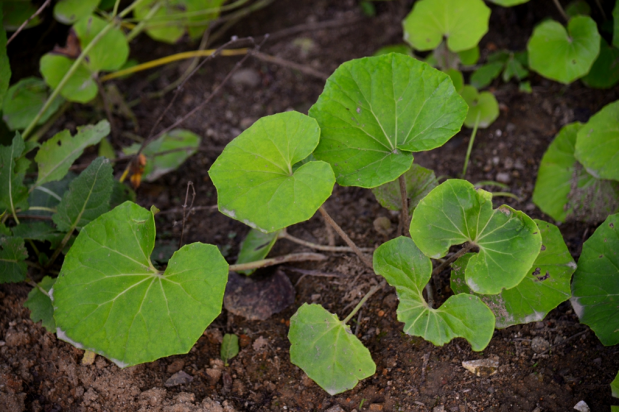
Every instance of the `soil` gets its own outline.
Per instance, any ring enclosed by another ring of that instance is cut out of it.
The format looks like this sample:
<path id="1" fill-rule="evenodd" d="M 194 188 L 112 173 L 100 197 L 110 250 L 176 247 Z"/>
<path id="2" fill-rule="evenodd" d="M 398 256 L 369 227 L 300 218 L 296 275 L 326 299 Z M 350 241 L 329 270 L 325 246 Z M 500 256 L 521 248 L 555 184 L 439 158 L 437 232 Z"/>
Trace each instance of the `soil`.
<path id="1" fill-rule="evenodd" d="M 303 411 L 569 411 L 582 399 L 594 411 L 607 411 L 619 401 L 612 397 L 609 385 L 618 370 L 618 346 L 604 347 L 587 327 L 579 323 L 568 301 L 551 312 L 544 321 L 497 330 L 487 349 L 474 353 L 465 339 L 457 339 L 439 348 L 422 339 L 405 335 L 396 317 L 397 298 L 393 287 L 385 286 L 365 304 L 354 329 L 377 363 L 377 373 L 343 394 L 330 397 L 289 360 L 288 321 L 303 302 L 317 303 L 342 317 L 379 280 L 352 254 L 327 253 L 327 261 L 289 264 L 280 268 L 296 287 L 295 303 L 264 321 L 248 320 L 225 311 L 212 323 L 188 354 L 173 356 L 122 370 L 99 355 L 91 366 L 81 364 L 83 352 L 62 341 L 29 319 L 29 310 L 22 306 L 31 287 L 24 284 L 0 284 L 0 410 L 7 411 Z M 497 122 L 477 134 L 467 175 L 469 181 L 504 180 L 519 199 L 496 198 L 496 206 L 504 202 L 538 219 L 549 220 L 531 201 L 538 166 L 545 149 L 562 126 L 573 121 L 584 121 L 618 96 L 618 87 L 603 91 L 587 88 L 578 81 L 566 86 L 530 74 L 533 94 L 519 93 L 517 84 L 496 80 L 491 89 L 500 103 L 501 112 Z M 137 192 L 139 204 L 173 212 L 183 204 L 187 182 L 192 180 L 197 190 L 196 206 L 215 205 L 216 192 L 206 173 L 221 148 L 259 117 L 292 109 L 305 113 L 321 92 L 325 81 L 292 69 L 250 58 L 235 81 L 228 82 L 206 108 L 182 126 L 202 136 L 201 150 L 177 170 L 152 183 L 143 183 Z M 411 7 L 410 1 L 376 2 L 377 16 L 364 18 L 357 1 L 281 0 L 239 22 L 226 35 L 243 36 L 277 32 L 296 25 L 359 17 L 357 22 L 321 30 L 306 30 L 265 43 L 260 50 L 328 74 L 344 61 L 373 54 L 381 46 L 402 42 L 401 20 Z M 391 220 L 390 238 L 395 236 L 399 216 L 381 207 L 368 189 L 336 187 L 325 207 L 359 246 L 376 247 L 389 239 L 373 227 L 374 220 L 383 216 Z M 137 130 L 130 120 L 115 116 L 117 135 L 113 142 L 117 149 L 129 143 L 128 132 L 146 135 L 171 98 L 149 99 L 146 94 L 165 87 L 186 69 L 183 62 L 116 82 L 128 101 L 142 99 L 133 109 L 138 121 Z M 482 56 L 496 49 L 523 50 L 534 25 L 548 15 L 560 20 L 551 2 L 532 2 L 511 9 L 492 7 L 491 29 L 481 42 Z M 196 210 L 185 226 L 185 243 L 198 241 L 218 245 L 229 261 L 233 263 L 248 227 L 213 210 Z M 224 57 L 212 60 L 191 79 L 162 123 L 169 125 L 200 103 L 228 74 L 239 57 Z M 414 156 L 417 162 L 443 176 L 460 176 L 471 130 L 465 129 L 440 149 Z M 186 43 L 173 46 L 156 43 L 141 35 L 132 48 L 138 60 L 144 61 L 197 47 Z M 77 105 L 60 118 L 48 134 L 105 117 L 99 108 Z M 159 245 L 176 245 L 181 232 L 180 213 L 160 213 L 156 218 Z M 329 237 L 319 214 L 308 221 L 288 229 L 291 234 L 308 241 L 327 244 Z M 572 223 L 559 226 L 576 261 L 582 244 L 597 225 Z M 222 333 L 241 335 L 241 352 L 225 368 L 218 359 Z M 479 378 L 462 367 L 460 362 L 477 359 L 499 360 L 498 374 Z M 270 256 L 311 250 L 286 240 L 278 240 Z M 447 271 L 436 281 L 436 300 L 443 301 L 450 295 Z M 181 370 L 194 379 L 176 386 L 165 386 L 169 378 Z M 333 274 L 338 277 L 305 276 L 295 269 Z M 37 70 L 26 60 L 18 78 Z M 537 353 L 540 345 L 555 345 L 550 352 Z M 8 51 L 19 55 L 18 45 Z M 263 269 L 264 276 L 277 269 Z"/>

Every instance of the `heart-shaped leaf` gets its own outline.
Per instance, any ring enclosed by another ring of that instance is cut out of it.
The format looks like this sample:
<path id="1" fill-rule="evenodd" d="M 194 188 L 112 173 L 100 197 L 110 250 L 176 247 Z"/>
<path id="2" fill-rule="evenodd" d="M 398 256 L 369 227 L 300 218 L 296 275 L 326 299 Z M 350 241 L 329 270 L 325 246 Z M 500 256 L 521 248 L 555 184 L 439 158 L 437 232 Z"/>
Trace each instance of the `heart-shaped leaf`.
<path id="1" fill-rule="evenodd" d="M 415 3 L 412 10 L 403 22 L 404 39 L 416 49 L 422 51 L 436 49 L 445 35 L 448 47 L 451 51 L 456 52 L 470 49 L 476 46 L 481 38 L 488 30 L 488 23 L 491 11 L 482 0 L 421 0 Z"/>
<path id="2" fill-rule="evenodd" d="M 268 254 L 277 240 L 280 233 L 279 231 L 268 233 L 264 233 L 255 229 L 251 229 L 241 244 L 237 264 L 257 261 L 265 258 Z M 251 270 L 241 271 L 238 272 L 247 275 L 252 274 L 256 269 Z"/>
<path id="3" fill-rule="evenodd" d="M 480 189 L 476 190 L 472 184 L 463 180 L 450 179 L 441 184 L 427 195 L 418 205 L 413 214 L 410 231 L 413 240 L 419 249 L 428 257 L 439 258 L 446 255 L 450 246 L 470 242 L 479 248 L 479 253 L 471 259 L 465 274 L 467 285 L 475 292 L 485 294 L 498 294 L 504 288 L 508 289 L 518 285 L 527 274 L 540 250 L 541 244 L 541 236 L 537 227 L 533 220 L 523 213 L 504 205 L 494 210 L 490 193 Z"/>
<path id="4" fill-rule="evenodd" d="M 121 68 L 126 61 L 129 54 L 129 46 L 126 38 L 122 31 L 117 28 L 113 28 L 104 35 L 98 41 L 87 54 L 84 63 L 93 73 L 102 70 L 117 70 Z M 98 34 L 109 24 L 104 20 L 98 17 L 91 15 L 78 21 L 73 27 L 80 42 L 82 49 L 85 49 Z"/>
<path id="5" fill-rule="evenodd" d="M 321 128 L 321 141 L 314 154 L 317 159 L 326 161 L 332 165 L 338 183 L 344 186 L 375 187 L 394 180 L 410 168 L 413 158 L 410 152 L 425 151 L 441 146 L 460 130 L 467 111 L 467 105 L 455 90 L 450 77 L 413 58 L 398 53 L 353 60 L 341 65 L 330 77 L 316 104 L 310 108 L 309 115 L 316 118 Z"/>
<path id="6" fill-rule="evenodd" d="M 600 51 L 598 56 L 587 75 L 581 79 L 588 87 L 604 89 L 609 88 L 618 83 L 619 71 L 619 56 L 618 47 L 610 47 L 605 40 L 601 37 Z"/>
<path id="7" fill-rule="evenodd" d="M 466 85 L 461 91 L 461 95 L 470 107 L 464 122 L 465 126 L 472 128 L 478 123 L 478 127 L 482 128 L 486 128 L 492 124 L 497 118 L 499 115 L 499 105 L 494 95 L 489 92 L 479 92 L 472 86 Z"/>
<path id="8" fill-rule="evenodd" d="M 421 199 L 422 199 L 433 189 L 437 186 L 437 179 L 433 171 L 414 163 L 410 169 L 403 175 L 405 180 L 409 209 L 409 214 L 413 211 Z M 398 180 L 390 182 L 373 189 L 372 191 L 378 202 L 384 207 L 391 210 L 401 210 L 401 201 L 400 186 Z"/>
<path id="9" fill-rule="evenodd" d="M 239 339 L 237 335 L 233 334 L 225 334 L 223 338 L 220 353 L 220 357 L 224 361 L 225 366 L 229 366 L 228 361 L 236 356 L 239 352 Z"/>
<path id="10" fill-rule="evenodd" d="M 617 101 L 607 105 L 593 116 L 589 120 L 578 132 L 575 147 L 575 156 L 588 172 L 597 178 L 604 179 L 618 180 L 619 174 L 619 103 Z"/>
<path id="11" fill-rule="evenodd" d="M 43 106 L 49 96 L 49 89 L 43 80 L 32 77 L 28 77 L 19 81 L 9 88 L 4 99 L 4 103 L 2 107 L 3 115 L 3 119 L 11 130 L 25 129 L 35 117 Z M 56 112 L 64 100 L 62 97 L 58 96 L 44 113 L 37 124 L 42 124 L 46 122 L 52 114 Z"/>
<path id="12" fill-rule="evenodd" d="M 619 248 L 618 213 L 609 216 L 583 245 L 582 252 L 578 262 L 578 266 L 573 279 L 571 303 L 581 323 L 588 325 L 595 333 L 602 343 L 607 346 L 617 345 L 619 341 L 619 305 L 618 292 L 619 288 L 618 253 Z"/>
<path id="13" fill-rule="evenodd" d="M 458 336 L 468 340 L 475 351 L 483 350 L 492 338 L 495 322 L 495 316 L 478 297 L 470 294 L 461 294 L 449 297 L 438 309 L 434 309 L 427 304 L 422 293 L 431 276 L 432 266 L 430 259 L 419 250 L 410 238 L 400 237 L 385 243 L 375 250 L 373 257 L 373 266 L 376 273 L 384 277 L 390 285 L 395 287 L 400 301 L 397 311 L 398 320 L 405 323 L 404 332 L 414 336 L 420 336 L 436 345 L 441 346 Z"/>
<path id="14" fill-rule="evenodd" d="M 209 171 L 210 176 L 217 190 L 219 210 L 228 216 L 265 232 L 272 232 L 309 219 L 331 194 L 335 180 L 331 167 L 327 163 L 320 161 L 310 161 L 293 171 L 293 166 L 303 160 L 313 152 L 319 141 L 320 129 L 314 119 L 296 112 L 286 112 L 271 116 L 263 117 L 228 144 Z"/>
<path id="15" fill-rule="evenodd" d="M 599 54 L 600 38 L 596 24 L 589 16 L 578 16 L 570 19 L 567 29 L 558 22 L 551 20 L 546 21 L 536 26 L 527 46 L 529 54 L 529 64 L 530 68 L 545 77 L 567 84 L 587 74 Z"/>
<path id="16" fill-rule="evenodd" d="M 368 350 L 351 332 L 349 327 L 332 314 L 319 305 L 313 304 L 303 304 L 290 320 L 290 328 L 288 336 L 291 343 L 290 352 L 291 362 L 302 369 L 310 378 L 331 395 L 337 394 L 353 388 L 361 380 L 371 376 L 375 373 L 376 367 Z"/>
<path id="17" fill-rule="evenodd" d="M 79 65 L 60 92 L 61 96 L 70 101 L 82 103 L 87 103 L 96 96 L 98 91 L 96 82 L 94 81 L 90 72 L 84 65 Z M 54 90 L 59 85 L 65 75 L 73 64 L 73 60 L 61 55 L 47 53 L 40 59 L 40 70 L 46 83 Z"/>
<path id="18" fill-rule="evenodd" d="M 99 0 L 59 0 L 54 7 L 54 18 L 61 23 L 69 25 L 72 24 L 81 19 L 91 15 L 97 7 Z"/>
<path id="19" fill-rule="evenodd" d="M 163 274 L 154 268 L 149 258 L 155 243 L 155 225 L 153 213 L 131 202 L 127 202 L 88 224 L 80 233 L 66 257 L 60 274 L 53 289 L 53 300 L 58 337 L 75 345 L 107 357 L 122 367 L 152 361 L 161 357 L 188 352 L 207 327 L 220 312 L 228 273 L 228 265 L 215 246 L 197 243 L 186 245 L 174 254 Z"/>
<path id="20" fill-rule="evenodd" d="M 30 309 L 30 318 L 34 323 L 41 321 L 43 326 L 51 333 L 56 333 L 56 327 L 53 315 L 54 313 L 52 302 L 48 294 L 44 293 L 37 286 L 29 292 L 27 300 L 24 302 L 24 306 Z M 42 289 L 47 292 L 52 288 L 56 280 L 49 277 L 50 276 L 45 276 L 38 285 Z"/>
<path id="21" fill-rule="evenodd" d="M 541 231 L 542 243 L 541 251 L 526 277 L 516 287 L 504 290 L 499 295 L 477 295 L 492 311 L 496 318 L 495 327 L 500 328 L 542 320 L 549 312 L 571 296 L 570 285 L 571 276 L 577 267 L 564 242 L 558 227 L 544 221 L 536 220 L 537 225 Z M 465 282 L 465 270 L 469 260 L 475 254 L 465 254 L 454 263 L 451 278 L 451 287 L 455 293 L 472 293 Z"/>

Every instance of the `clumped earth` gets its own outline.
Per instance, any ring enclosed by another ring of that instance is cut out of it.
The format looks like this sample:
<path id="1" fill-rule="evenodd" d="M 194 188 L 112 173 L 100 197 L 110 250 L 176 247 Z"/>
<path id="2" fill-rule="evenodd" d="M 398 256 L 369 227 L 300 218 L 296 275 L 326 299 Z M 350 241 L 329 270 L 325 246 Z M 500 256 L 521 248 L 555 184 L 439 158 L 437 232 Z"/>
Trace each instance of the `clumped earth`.
<path id="1" fill-rule="evenodd" d="M 0 411 L 260 411 L 267 410 L 324 411 L 569 411 L 582 399 L 595 411 L 606 411 L 619 400 L 612 398 L 609 384 L 618 370 L 618 346 L 604 347 L 586 326 L 581 325 L 567 301 L 551 312 L 544 321 L 497 330 L 488 348 L 476 354 L 464 339 L 456 339 L 442 347 L 405 335 L 396 317 L 397 298 L 393 287 L 385 286 L 368 301 L 351 327 L 370 351 L 378 372 L 349 391 L 332 398 L 289 361 L 288 320 L 304 302 L 318 303 L 342 317 L 379 280 L 354 255 L 331 253 L 326 261 L 288 265 L 280 268 L 296 287 L 295 303 L 266 321 L 250 321 L 224 310 L 189 352 L 122 370 L 98 355 L 93 365 L 81 365 L 83 352 L 62 341 L 29 319 L 29 310 L 22 306 L 31 286 L 20 284 L 0 284 Z M 223 146 L 259 117 L 292 109 L 305 113 L 322 91 L 324 80 L 251 58 L 210 105 L 183 125 L 203 137 L 200 151 L 175 172 L 138 188 L 138 203 L 147 207 L 154 204 L 164 212 L 156 216 L 160 253 L 176 248 L 181 230 L 179 207 L 184 203 L 186 182 L 193 181 L 197 192 L 195 206 L 215 205 L 217 194 L 206 173 Z M 584 122 L 606 104 L 618 99 L 618 87 L 605 91 L 586 88 L 578 81 L 565 87 L 532 74 L 533 94 L 519 93 L 517 84 L 494 83 L 491 90 L 500 102 L 501 116 L 491 127 L 478 132 L 467 176 L 470 181 L 497 180 L 507 183 L 519 199 L 495 198 L 496 206 L 504 202 L 534 217 L 549 220 L 531 201 L 538 165 L 547 146 L 562 126 L 575 120 Z M 238 23 L 228 34 L 241 36 L 274 33 L 289 27 L 335 19 L 359 20 L 328 29 L 306 30 L 265 43 L 261 50 L 328 74 L 344 61 L 370 55 L 383 45 L 399 43 L 402 36 L 400 22 L 411 6 L 410 2 L 377 3 L 377 17 L 364 18 L 356 1 L 282 0 Z M 376 247 L 395 235 L 399 217 L 379 205 L 368 189 L 336 187 L 325 207 L 361 247 Z M 534 24 L 547 15 L 559 19 L 551 3 L 532 2 L 510 9 L 493 8 L 491 30 L 480 42 L 483 56 L 496 49 L 523 50 Z M 200 209 L 189 217 L 185 230 L 185 243 L 199 241 L 218 245 L 232 263 L 249 228 L 210 209 Z M 207 64 L 185 87 L 172 110 L 163 118 L 165 127 L 200 103 L 228 74 L 238 58 L 219 58 Z M 457 177 L 462 168 L 470 131 L 465 129 L 440 149 L 417 155 L 415 161 L 443 176 Z M 129 102 L 166 86 L 184 72 L 186 66 L 182 64 L 117 82 Z M 134 109 L 139 125 L 138 133 L 145 136 L 170 99 L 170 95 L 160 99 L 144 99 Z M 575 260 L 595 226 L 569 222 L 559 227 Z M 308 241 L 327 244 L 329 237 L 319 215 L 289 229 L 289 233 Z M 59 120 L 56 131 L 101 118 L 106 115 L 78 105 Z M 137 59 L 144 61 L 193 47 L 162 45 L 141 37 Z M 225 332 L 240 335 L 241 352 L 226 367 L 219 359 L 220 343 Z M 499 363 L 498 373 L 481 378 L 464 369 L 461 362 L 486 358 Z M 133 131 L 133 123 L 117 117 L 115 123 L 119 133 L 113 143 L 119 148 L 130 143 L 122 132 Z M 285 240 L 279 240 L 270 256 L 311 250 Z M 436 299 L 442 301 L 450 295 L 448 271 L 435 283 Z M 391 220 L 392 229 L 378 231 L 372 223 L 381 216 Z M 25 64 L 23 76 L 35 69 Z M 262 270 L 264 277 L 277 269 Z"/>

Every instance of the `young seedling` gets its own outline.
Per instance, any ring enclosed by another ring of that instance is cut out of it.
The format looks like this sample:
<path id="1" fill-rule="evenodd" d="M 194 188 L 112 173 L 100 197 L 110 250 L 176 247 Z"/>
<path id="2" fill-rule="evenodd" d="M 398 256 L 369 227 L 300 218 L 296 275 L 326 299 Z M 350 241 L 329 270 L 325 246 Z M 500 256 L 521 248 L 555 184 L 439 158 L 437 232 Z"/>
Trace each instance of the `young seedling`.
<path id="1" fill-rule="evenodd" d="M 222 361 L 224 361 L 225 366 L 229 366 L 229 360 L 235 357 L 239 352 L 239 339 L 237 335 L 233 334 L 225 334 L 223 337 L 221 347 L 220 354 Z"/>

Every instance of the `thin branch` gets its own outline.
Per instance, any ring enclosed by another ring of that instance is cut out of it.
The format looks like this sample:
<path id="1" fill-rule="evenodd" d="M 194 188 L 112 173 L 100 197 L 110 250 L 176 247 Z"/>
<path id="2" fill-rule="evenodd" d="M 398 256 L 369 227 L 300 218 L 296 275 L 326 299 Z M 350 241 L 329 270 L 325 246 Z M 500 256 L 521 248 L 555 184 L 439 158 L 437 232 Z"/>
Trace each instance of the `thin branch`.
<path id="1" fill-rule="evenodd" d="M 401 221 L 399 225 L 401 235 L 407 236 L 408 232 L 408 224 L 409 220 L 408 211 L 409 208 L 405 177 L 402 175 L 398 177 L 401 200 L 401 208 L 400 219 Z"/>
<path id="2" fill-rule="evenodd" d="M 6 46 L 8 46 L 15 37 L 27 26 L 29 22 L 37 16 L 42 13 L 42 12 L 51 2 L 51 0 L 46 0 L 37 11 L 24 22 L 13 34 L 7 41 Z"/>
<path id="3" fill-rule="evenodd" d="M 350 320 L 361 308 L 372 295 L 382 288 L 382 285 L 378 285 L 374 287 L 365 295 L 351 312 L 342 322 L 343 325 L 346 325 Z"/>
<path id="4" fill-rule="evenodd" d="M 190 210 L 193 206 L 196 195 L 196 192 L 192 181 L 188 181 L 186 191 L 185 201 L 182 207 L 182 225 L 181 232 L 178 249 L 182 249 L 181 248 L 183 244 L 183 239 L 184 235 L 187 216 L 186 210 L 188 207 L 188 203 L 187 205 L 190 189 L 191 186 L 192 194 L 191 202 L 189 206 Z"/>
<path id="5" fill-rule="evenodd" d="M 321 261 L 326 259 L 325 255 L 313 253 L 296 253 L 257 261 L 248 263 L 234 264 L 229 266 L 229 271 L 234 271 L 236 272 L 261 268 L 280 264 L 290 262 L 313 261 Z"/>
<path id="6" fill-rule="evenodd" d="M 214 211 L 218 209 L 218 205 L 213 205 L 209 206 L 201 206 L 191 207 L 188 213 L 188 215 L 189 215 L 196 211 Z M 180 208 L 174 208 L 162 211 L 159 212 L 156 216 L 167 214 L 183 213 L 184 212 L 184 208 L 182 207 L 178 207 Z"/>
<path id="7" fill-rule="evenodd" d="M 473 146 L 479 124 L 480 116 L 481 116 L 481 112 L 479 112 L 476 118 L 475 124 L 470 137 L 466 154 L 463 170 L 461 175 L 461 179 L 464 179 L 468 166 L 469 160 Z"/>
<path id="8" fill-rule="evenodd" d="M 337 274 L 326 273 L 314 270 L 309 270 L 288 266 L 282 267 L 282 269 L 288 270 L 296 272 L 303 274 L 297 281 L 293 287 L 297 287 L 302 280 L 307 276 L 327 277 L 330 278 L 340 278 L 345 277 L 345 275 Z"/>
<path id="9" fill-rule="evenodd" d="M 439 274 L 448 266 L 469 251 L 475 246 L 472 242 L 468 242 L 464 247 L 454 254 L 448 258 L 436 268 L 432 271 L 431 277 Z"/>
<path id="10" fill-rule="evenodd" d="M 363 263 L 371 269 L 373 269 L 373 265 L 372 262 L 359 248 L 340 227 L 331 217 L 327 212 L 323 206 L 319 207 L 319 211 L 327 222 L 331 225 L 334 229 L 349 246 L 357 256 L 361 259 Z"/>
<path id="11" fill-rule="evenodd" d="M 425 289 L 427 293 L 427 304 L 431 309 L 434 308 L 434 295 L 431 284 L 432 277 L 431 277 L 425 287 Z"/>
<path id="12" fill-rule="evenodd" d="M 357 23 L 365 19 L 365 17 L 356 16 L 355 18 L 331 20 L 321 22 L 309 23 L 298 25 L 275 32 L 270 34 L 269 37 L 270 42 L 276 41 L 282 38 L 290 36 L 304 32 L 328 29 L 339 29 L 345 26 Z"/>
<path id="13" fill-rule="evenodd" d="M 278 236 L 280 238 L 286 239 L 295 243 L 314 249 L 322 251 L 331 252 L 355 252 L 350 247 L 342 246 L 329 246 L 317 244 L 300 239 L 289 234 L 286 230 L 282 230 Z M 372 252 L 375 250 L 371 248 L 360 248 L 360 250 L 367 252 Z"/>
<path id="14" fill-rule="evenodd" d="M 565 11 L 558 0 L 553 0 L 554 3 L 556 7 L 564 19 L 568 22 L 569 20 L 569 18 Z"/>
<path id="15" fill-rule="evenodd" d="M 259 59 L 267 62 L 276 64 L 284 67 L 294 69 L 311 76 L 316 77 L 322 80 L 326 80 L 329 76 L 306 65 L 296 63 L 283 59 L 279 57 L 268 55 L 258 51 L 254 51 L 250 53 L 255 57 Z"/>

